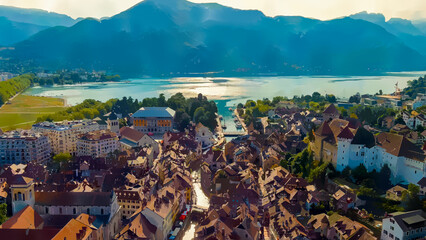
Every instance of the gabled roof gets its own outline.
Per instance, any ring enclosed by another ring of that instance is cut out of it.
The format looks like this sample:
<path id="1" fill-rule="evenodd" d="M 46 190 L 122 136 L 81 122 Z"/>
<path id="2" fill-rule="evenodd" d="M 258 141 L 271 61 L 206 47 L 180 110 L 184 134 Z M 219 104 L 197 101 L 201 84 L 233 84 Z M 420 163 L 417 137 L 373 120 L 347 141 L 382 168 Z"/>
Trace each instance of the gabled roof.
<path id="1" fill-rule="evenodd" d="M 129 127 L 123 127 L 119 129 L 121 138 L 125 137 L 126 138 L 135 142 L 138 142 L 145 134 Z"/>
<path id="2" fill-rule="evenodd" d="M 352 144 L 359 144 L 364 145 L 368 148 L 375 146 L 375 139 L 373 134 L 364 128 L 363 127 L 359 127 L 352 141 Z"/>
<path id="3" fill-rule="evenodd" d="M 175 114 L 175 111 L 172 109 L 168 107 L 142 107 L 131 116 L 134 118 L 144 118 L 148 117 L 167 118 L 174 118 Z"/>
<path id="4" fill-rule="evenodd" d="M 426 177 L 423 177 L 417 184 L 421 187 L 425 187 L 426 185 Z"/>
<path id="5" fill-rule="evenodd" d="M 420 149 L 413 143 L 406 138 L 400 135 L 384 132 L 378 135 L 376 139 L 377 145 L 385 149 L 389 153 L 395 156 L 403 156 L 407 158 L 416 160 L 424 162 L 425 160 L 425 156 L 424 152 Z"/>
<path id="6" fill-rule="evenodd" d="M 27 206 L 14 215 L 1 225 L 0 228 L 7 229 L 34 229 L 38 228 L 42 223 L 43 225 L 43 220 L 41 217 L 31 206 L 27 205 Z"/>
<path id="7" fill-rule="evenodd" d="M 398 213 L 392 213 L 390 214 L 403 231 L 405 232 L 411 229 L 412 229 L 412 225 L 421 225 L 423 222 L 423 226 L 425 226 L 426 222 L 426 214 L 424 211 L 420 210 L 414 210 L 416 211 L 412 211 L 403 213 L 396 212 Z"/>
<path id="8" fill-rule="evenodd" d="M 348 126 L 344 128 L 337 137 L 339 138 L 348 139 L 353 139 L 354 137 L 354 135 L 351 130 L 350 130 Z"/>
<path id="9" fill-rule="evenodd" d="M 7 183 L 10 185 L 26 185 L 32 182 L 34 180 L 31 178 L 29 178 L 22 175 L 16 175 L 10 180 L 11 181 Z"/>
<path id="10" fill-rule="evenodd" d="M 0 229 L 0 235 L 2 239 L 10 239 L 29 240 L 37 240 L 52 239 L 59 231 L 59 229 L 51 228 L 46 228 L 44 229 Z"/>
<path id="11" fill-rule="evenodd" d="M 75 219 L 71 219 L 52 239 L 53 240 L 61 240 L 65 239 L 70 240 L 74 240 L 87 239 L 93 231 L 90 227 L 83 223 Z"/>
<path id="12" fill-rule="evenodd" d="M 35 201 L 37 205 L 48 206 L 109 206 L 112 194 L 108 192 L 35 192 Z"/>
<path id="13" fill-rule="evenodd" d="M 333 133 L 329 125 L 325 120 L 322 125 L 315 131 L 315 134 L 319 136 L 328 136 L 333 135 Z"/>
<path id="14" fill-rule="evenodd" d="M 338 136 L 345 127 L 349 125 L 349 121 L 341 119 L 333 119 L 333 120 L 329 122 L 329 126 L 332 131 L 334 135 L 334 136 Z"/>
<path id="15" fill-rule="evenodd" d="M 339 114 L 339 113 L 335 106 L 333 105 L 335 104 L 330 104 L 324 111 L 323 113 L 328 114 Z"/>

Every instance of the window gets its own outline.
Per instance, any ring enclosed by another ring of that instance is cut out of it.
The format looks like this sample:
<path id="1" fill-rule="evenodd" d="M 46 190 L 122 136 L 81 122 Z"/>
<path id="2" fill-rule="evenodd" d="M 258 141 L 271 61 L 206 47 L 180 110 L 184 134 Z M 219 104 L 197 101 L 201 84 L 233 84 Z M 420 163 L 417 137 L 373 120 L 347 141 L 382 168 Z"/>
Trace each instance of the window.
<path id="1" fill-rule="evenodd" d="M 60 206 L 59 211 L 59 213 L 62 214 L 62 208 Z"/>
<path id="2" fill-rule="evenodd" d="M 389 233 L 385 230 L 383 230 L 383 233 L 386 235 Z"/>
<path id="3" fill-rule="evenodd" d="M 48 214 L 49 214 L 49 208 L 47 207 L 45 207 L 45 213 Z"/>
<path id="4" fill-rule="evenodd" d="M 389 228 L 392 230 L 394 230 L 394 227 L 392 226 Z"/>
<path id="5" fill-rule="evenodd" d="M 87 214 L 91 215 L 90 214 L 90 210 L 91 209 L 87 208 Z"/>
<path id="6" fill-rule="evenodd" d="M 101 215 L 104 215 L 104 209 L 102 207 L 101 211 Z"/>
<path id="7" fill-rule="evenodd" d="M 76 208 L 73 208 L 73 213 L 75 216 L 76 212 Z"/>

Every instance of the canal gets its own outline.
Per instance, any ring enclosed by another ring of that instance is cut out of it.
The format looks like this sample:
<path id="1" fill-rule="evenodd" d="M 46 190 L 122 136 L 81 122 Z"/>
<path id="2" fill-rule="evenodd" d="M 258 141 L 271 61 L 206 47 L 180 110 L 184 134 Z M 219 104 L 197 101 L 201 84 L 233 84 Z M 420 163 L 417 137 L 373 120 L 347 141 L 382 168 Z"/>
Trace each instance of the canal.
<path id="1" fill-rule="evenodd" d="M 201 188 L 200 177 L 200 175 L 198 171 L 194 171 L 192 174 L 194 192 L 196 199 L 195 205 L 208 208 L 210 206 L 209 199 L 204 193 Z M 183 236 L 183 240 L 191 240 L 194 238 L 195 234 L 195 228 L 197 224 L 196 222 L 191 222 L 190 227 L 188 228 Z"/>

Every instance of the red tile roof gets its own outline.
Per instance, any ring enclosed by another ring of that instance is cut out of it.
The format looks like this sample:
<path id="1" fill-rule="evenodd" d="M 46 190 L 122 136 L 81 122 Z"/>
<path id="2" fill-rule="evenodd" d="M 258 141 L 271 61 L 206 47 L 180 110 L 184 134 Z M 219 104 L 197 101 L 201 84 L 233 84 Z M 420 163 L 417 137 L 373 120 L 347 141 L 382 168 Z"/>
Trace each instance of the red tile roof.
<path id="1" fill-rule="evenodd" d="M 323 124 L 316 130 L 315 134 L 319 136 L 328 136 L 333 135 L 333 133 L 328 123 L 327 122 L 323 122 Z"/>
<path id="2" fill-rule="evenodd" d="M 349 128 L 348 126 L 344 128 L 337 137 L 340 138 L 349 139 L 353 139 L 354 136 L 352 132 Z"/>
<path id="3" fill-rule="evenodd" d="M 138 142 L 145 134 L 138 131 L 129 127 L 122 127 L 120 130 L 120 136 L 123 137 L 124 137 L 135 142 Z"/>
<path id="4" fill-rule="evenodd" d="M 335 104 L 330 104 L 324 111 L 323 113 L 328 114 L 337 114 L 339 113 L 335 106 L 333 105 Z"/>

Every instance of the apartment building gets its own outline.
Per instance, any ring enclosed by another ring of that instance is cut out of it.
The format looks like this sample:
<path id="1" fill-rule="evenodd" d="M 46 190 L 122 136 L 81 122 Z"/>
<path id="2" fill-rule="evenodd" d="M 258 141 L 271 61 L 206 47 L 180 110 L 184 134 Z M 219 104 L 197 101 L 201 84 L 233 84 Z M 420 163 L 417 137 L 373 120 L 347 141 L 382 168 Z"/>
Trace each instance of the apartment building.
<path id="1" fill-rule="evenodd" d="M 91 156 L 97 158 L 102 157 L 106 157 L 110 153 L 115 151 L 119 149 L 119 140 L 117 135 L 109 130 L 99 130 L 95 131 L 89 132 L 80 136 L 77 141 L 77 147 L 76 156 Z"/>
<path id="2" fill-rule="evenodd" d="M 51 148 L 47 137 L 39 133 L 34 132 L 25 130 L 26 131 L 15 131 L 7 132 L 1 135 L 0 136 L 0 165 L 9 164 L 14 164 L 27 163 L 31 161 L 34 161 L 38 163 L 44 163 L 48 161 L 51 156 Z"/>
<path id="3" fill-rule="evenodd" d="M 32 129 L 33 131 L 47 134 L 52 150 L 53 154 L 64 153 L 69 153 L 74 155 L 76 151 L 76 145 L 79 135 L 87 133 L 93 131 L 100 130 L 101 126 L 94 121 L 90 120 L 79 120 L 75 121 L 49 122 L 44 122 L 33 125 Z"/>

